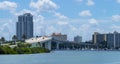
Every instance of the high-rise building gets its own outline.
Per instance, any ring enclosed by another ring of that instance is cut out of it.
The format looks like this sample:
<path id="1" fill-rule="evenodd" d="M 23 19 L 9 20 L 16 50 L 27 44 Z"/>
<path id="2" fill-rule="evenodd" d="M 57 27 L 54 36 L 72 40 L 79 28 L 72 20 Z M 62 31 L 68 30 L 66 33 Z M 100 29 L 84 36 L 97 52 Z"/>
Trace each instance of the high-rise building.
<path id="1" fill-rule="evenodd" d="M 110 48 L 120 48 L 120 33 L 119 33 L 115 31 L 116 32 L 110 33 L 102 34 L 95 32 L 93 35 L 93 42 L 94 44 L 98 44 L 103 43 L 101 42 L 107 43 L 107 47 Z"/>
<path id="2" fill-rule="evenodd" d="M 67 35 L 59 33 L 54 33 L 51 35 L 53 39 L 63 41 L 67 41 Z"/>
<path id="3" fill-rule="evenodd" d="M 107 39 L 108 47 L 116 48 L 120 48 L 120 33 L 119 33 L 115 31 L 116 32 L 107 34 Z"/>
<path id="4" fill-rule="evenodd" d="M 98 44 L 104 41 L 106 41 L 105 35 L 106 36 L 105 34 L 101 34 L 97 32 L 96 31 L 93 35 L 93 42 L 94 44 Z"/>
<path id="5" fill-rule="evenodd" d="M 33 15 L 32 15 L 29 13 L 25 13 L 25 14 L 18 16 L 18 22 L 16 24 L 16 33 L 18 40 L 22 40 L 22 38 L 23 36 L 27 38 L 27 39 L 33 37 Z"/>
<path id="6" fill-rule="evenodd" d="M 82 37 L 80 36 L 75 36 L 74 38 L 74 42 L 77 43 L 83 42 L 82 41 Z"/>

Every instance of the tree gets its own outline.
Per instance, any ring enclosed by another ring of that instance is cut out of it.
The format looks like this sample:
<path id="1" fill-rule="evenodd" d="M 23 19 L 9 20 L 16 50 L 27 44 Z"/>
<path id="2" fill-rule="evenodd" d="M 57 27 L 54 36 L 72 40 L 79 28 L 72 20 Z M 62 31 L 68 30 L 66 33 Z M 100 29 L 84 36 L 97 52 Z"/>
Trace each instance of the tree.
<path id="1" fill-rule="evenodd" d="M 14 42 L 15 44 L 17 40 L 17 36 L 15 35 L 13 35 L 12 39 Z"/>
<path id="2" fill-rule="evenodd" d="M 38 41 L 38 46 L 41 47 L 40 41 L 39 43 Z"/>
<path id="3" fill-rule="evenodd" d="M 2 36 L 0 40 L 3 44 L 5 42 L 5 38 L 3 37 Z"/>
<path id="4" fill-rule="evenodd" d="M 28 48 L 32 47 L 31 46 L 31 44 L 28 44 L 28 43 L 24 45 Z"/>
<path id="5" fill-rule="evenodd" d="M 21 42 L 16 44 L 18 45 L 16 46 L 21 47 L 27 47 L 24 45 L 25 44 Z"/>
<path id="6" fill-rule="evenodd" d="M 25 34 L 24 33 L 22 37 L 23 39 L 24 40 L 27 38 Z"/>
<path id="7" fill-rule="evenodd" d="M 12 39 L 13 41 L 17 40 L 17 36 L 15 35 L 13 35 Z"/>
<path id="8" fill-rule="evenodd" d="M 107 48 L 107 41 L 102 41 L 101 43 L 100 41 L 99 47 L 102 48 Z"/>

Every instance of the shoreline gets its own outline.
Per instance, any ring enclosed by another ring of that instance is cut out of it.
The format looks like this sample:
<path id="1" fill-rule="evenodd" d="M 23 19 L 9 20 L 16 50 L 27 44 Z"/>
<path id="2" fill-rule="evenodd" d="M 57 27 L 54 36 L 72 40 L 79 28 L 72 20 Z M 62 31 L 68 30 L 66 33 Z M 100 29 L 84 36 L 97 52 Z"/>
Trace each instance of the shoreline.
<path id="1" fill-rule="evenodd" d="M 26 54 L 0 54 L 0 56 L 3 55 L 28 55 L 41 54 L 47 54 L 52 53 L 58 51 L 60 52 L 65 51 L 67 52 L 72 51 L 80 51 L 78 52 L 82 51 L 86 51 L 97 52 L 103 51 L 104 52 L 112 52 L 113 51 L 120 52 L 120 50 L 53 50 L 49 52 L 40 53 L 36 53 Z"/>
<path id="2" fill-rule="evenodd" d="M 82 50 L 82 49 L 71 50 L 67 50 L 61 49 L 63 50 L 51 50 L 54 51 L 120 51 L 120 50 L 112 49 L 114 50 L 108 49 L 109 50 L 99 49 L 90 50 L 92 49 L 86 49 Z"/>

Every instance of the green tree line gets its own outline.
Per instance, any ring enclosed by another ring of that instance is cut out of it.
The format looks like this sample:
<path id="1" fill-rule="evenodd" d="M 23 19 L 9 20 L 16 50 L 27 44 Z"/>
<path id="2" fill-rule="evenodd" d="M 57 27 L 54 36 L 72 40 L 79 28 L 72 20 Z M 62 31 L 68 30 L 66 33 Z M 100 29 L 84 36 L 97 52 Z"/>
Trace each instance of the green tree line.
<path id="1" fill-rule="evenodd" d="M 32 47 L 31 49 L 30 44 L 19 43 L 18 46 L 14 47 L 15 48 L 11 48 L 8 46 L 0 46 L 0 54 L 29 54 L 42 53 L 46 53 L 51 52 L 49 50 L 44 48 L 38 47 Z"/>

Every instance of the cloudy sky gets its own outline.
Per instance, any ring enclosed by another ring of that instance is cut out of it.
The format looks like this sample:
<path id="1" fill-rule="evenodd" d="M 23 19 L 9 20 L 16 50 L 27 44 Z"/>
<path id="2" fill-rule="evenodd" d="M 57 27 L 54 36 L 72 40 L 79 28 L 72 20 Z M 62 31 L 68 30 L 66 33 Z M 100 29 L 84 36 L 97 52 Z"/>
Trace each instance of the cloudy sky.
<path id="1" fill-rule="evenodd" d="M 91 40 L 91 36 L 93 33 L 94 32 L 106 33 L 116 31 L 120 32 L 120 0 L 0 0 L 0 36 L 4 36 L 5 38 L 9 40 L 10 39 L 12 35 L 16 34 L 16 28 L 17 16 L 28 12 L 32 14 L 34 17 L 34 35 L 49 35 L 54 32 L 60 32 L 68 35 L 68 39 L 71 40 L 72 40 L 74 36 L 79 35 L 83 37 L 83 41 L 87 40 Z"/>

